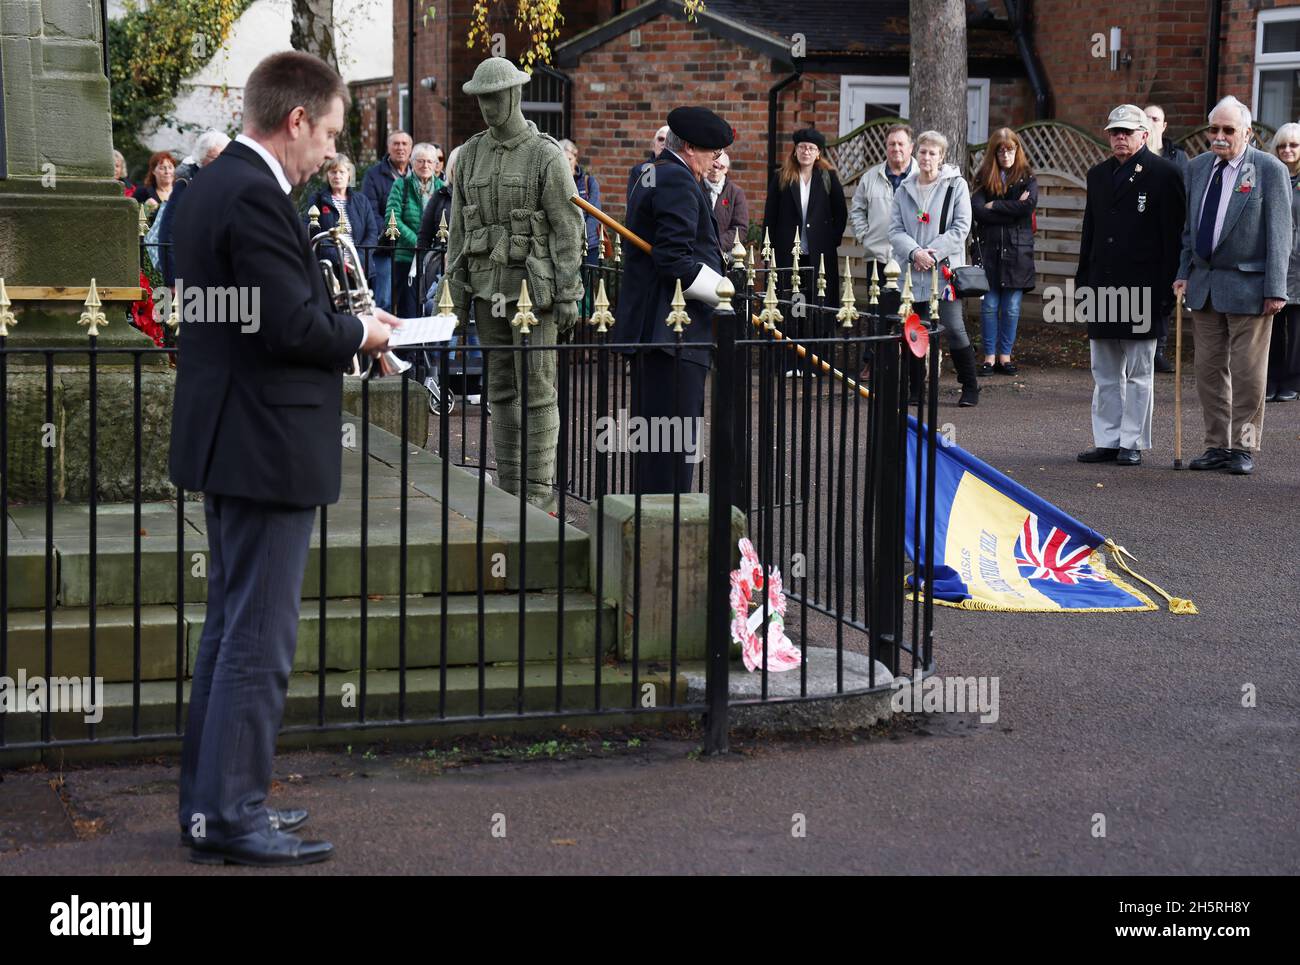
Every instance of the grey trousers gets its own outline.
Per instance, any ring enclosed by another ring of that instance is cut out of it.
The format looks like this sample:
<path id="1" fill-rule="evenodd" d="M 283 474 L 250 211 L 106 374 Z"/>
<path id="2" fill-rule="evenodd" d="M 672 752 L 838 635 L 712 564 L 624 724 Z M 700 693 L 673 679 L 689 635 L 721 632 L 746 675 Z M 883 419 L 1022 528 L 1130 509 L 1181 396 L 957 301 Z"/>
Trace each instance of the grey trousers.
<path id="1" fill-rule="evenodd" d="M 1100 448 L 1150 449 L 1154 402 L 1153 387 L 1155 339 L 1090 339 L 1091 367 L 1095 385 L 1091 409 L 1094 445 Z"/>
<path id="2" fill-rule="evenodd" d="M 276 739 L 281 723 L 297 639 L 300 597 L 315 510 L 278 507 L 241 498 L 208 494 L 204 503 L 209 551 L 206 616 L 194 671 L 181 761 L 179 817 L 181 828 L 213 844 L 270 828 L 264 801 L 269 790 Z"/>

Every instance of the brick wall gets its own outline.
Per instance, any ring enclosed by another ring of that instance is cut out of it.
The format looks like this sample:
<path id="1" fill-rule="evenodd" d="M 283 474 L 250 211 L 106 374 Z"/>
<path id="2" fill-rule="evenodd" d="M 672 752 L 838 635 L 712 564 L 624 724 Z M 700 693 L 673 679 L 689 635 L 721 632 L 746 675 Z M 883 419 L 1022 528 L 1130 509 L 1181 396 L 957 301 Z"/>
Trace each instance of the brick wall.
<path id="1" fill-rule="evenodd" d="M 630 31 L 583 55 L 579 65 L 567 71 L 573 82 L 572 138 L 579 147 L 581 164 L 596 176 L 602 187 L 603 206 L 615 217 L 622 219 L 627 175 L 632 165 L 644 159 L 654 134 L 674 107 L 700 104 L 716 111 L 736 129 L 736 141 L 729 150 L 733 177 L 748 195 L 753 220 L 760 219 L 767 185 L 768 89 L 787 74 L 771 70 L 771 61 L 738 44 L 716 38 L 701 28 L 662 16 L 639 26 L 640 45 L 634 48 Z M 813 125 L 832 139 L 839 131 L 839 75 L 805 74 L 797 83 L 785 88 L 780 94 L 778 161 L 791 149 L 790 133 L 797 128 Z"/>
<path id="2" fill-rule="evenodd" d="M 1037 0 L 1034 5 L 1035 39 L 1053 93 L 1056 118 L 1098 132 L 1110 108 L 1122 102 L 1163 104 L 1174 135 L 1205 123 L 1209 0 L 1102 0 L 1088 4 L 1085 16 L 1079 14 L 1077 0 Z M 1250 105 L 1253 98 L 1255 35 L 1258 10 L 1298 6 L 1300 0 L 1224 0 L 1220 44 L 1219 95 L 1233 94 Z M 1108 57 L 1093 58 L 1090 49 L 1094 32 L 1108 36 L 1112 26 L 1123 28 L 1122 47 L 1133 55 L 1132 64 L 1111 72 Z"/>
<path id="3" fill-rule="evenodd" d="M 475 100 L 461 91 L 479 63 L 489 55 L 481 45 L 470 51 L 465 44 L 471 21 L 469 0 L 445 0 L 437 5 L 437 16 L 426 22 L 416 16 L 414 127 L 418 140 L 435 141 L 448 150 L 485 128 Z M 403 0 L 393 0 L 394 72 L 390 102 L 390 130 L 396 129 L 399 115 L 398 87 L 407 81 L 408 36 L 407 3 Z M 560 36 L 551 46 L 595 25 L 611 15 L 613 0 L 565 0 Z M 505 35 L 505 54 L 517 63 L 528 39 L 515 28 L 510 14 L 513 4 L 490 6 L 489 31 Z M 431 93 L 418 85 L 422 77 L 436 77 L 438 86 Z"/>
<path id="4" fill-rule="evenodd" d="M 360 116 L 360 140 L 357 151 L 358 157 L 352 159 L 360 172 L 374 162 L 385 151 L 385 146 L 378 143 L 379 132 L 377 99 L 382 96 L 389 95 L 392 82 L 391 78 L 355 83 L 350 86 L 354 106 Z"/>
<path id="5" fill-rule="evenodd" d="M 988 128 L 990 132 L 999 127 L 1014 127 L 1034 120 L 1034 105 L 1032 91 L 1027 80 L 1020 78 L 993 78 L 990 84 L 989 99 Z"/>

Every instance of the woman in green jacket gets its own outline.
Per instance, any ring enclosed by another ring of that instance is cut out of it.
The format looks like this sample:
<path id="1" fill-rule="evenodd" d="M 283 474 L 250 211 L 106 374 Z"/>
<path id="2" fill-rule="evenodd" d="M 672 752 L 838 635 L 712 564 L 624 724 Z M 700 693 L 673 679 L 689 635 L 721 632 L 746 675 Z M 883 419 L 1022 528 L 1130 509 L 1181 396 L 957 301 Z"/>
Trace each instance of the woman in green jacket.
<path id="1" fill-rule="evenodd" d="M 394 272 L 398 298 L 395 312 L 399 317 L 408 318 L 418 315 L 421 290 L 417 276 L 420 259 L 416 259 L 417 239 L 425 206 L 443 184 L 436 174 L 441 158 L 441 151 L 435 144 L 419 143 L 412 150 L 410 171 L 395 181 L 389 195 L 380 234 L 387 228 L 390 213 L 395 215 L 398 237 L 394 254 Z"/>

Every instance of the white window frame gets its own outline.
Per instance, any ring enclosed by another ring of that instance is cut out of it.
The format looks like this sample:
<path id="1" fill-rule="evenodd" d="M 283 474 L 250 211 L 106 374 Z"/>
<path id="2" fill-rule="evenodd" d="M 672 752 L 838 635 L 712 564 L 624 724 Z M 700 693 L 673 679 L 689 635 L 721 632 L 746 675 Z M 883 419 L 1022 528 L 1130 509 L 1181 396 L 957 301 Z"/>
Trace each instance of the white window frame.
<path id="1" fill-rule="evenodd" d="M 1253 121 L 1259 122 L 1259 103 L 1261 91 L 1261 76 L 1264 71 L 1285 68 L 1300 70 L 1300 50 L 1269 53 L 1263 53 L 1264 26 L 1271 23 L 1300 20 L 1300 7 L 1292 7 L 1259 11 L 1256 21 L 1255 63 L 1253 71 L 1253 87 L 1251 107 Z"/>
<path id="2" fill-rule="evenodd" d="M 410 113 L 411 109 L 410 90 L 406 84 L 399 84 L 398 93 L 399 98 L 397 124 L 395 130 L 405 132 L 409 135 L 411 128 L 411 123 Z"/>
<path id="3" fill-rule="evenodd" d="M 909 76 L 841 75 L 839 132 L 842 137 L 854 128 L 850 126 L 852 102 L 851 92 L 857 88 L 883 88 L 888 97 L 881 99 L 888 103 L 897 102 L 909 106 Z M 972 144 L 984 143 L 988 137 L 991 80 L 987 78 L 967 78 L 968 102 L 971 94 L 975 95 L 976 114 L 968 119 L 967 141 Z M 905 117 L 908 111 L 900 107 L 900 113 Z"/>

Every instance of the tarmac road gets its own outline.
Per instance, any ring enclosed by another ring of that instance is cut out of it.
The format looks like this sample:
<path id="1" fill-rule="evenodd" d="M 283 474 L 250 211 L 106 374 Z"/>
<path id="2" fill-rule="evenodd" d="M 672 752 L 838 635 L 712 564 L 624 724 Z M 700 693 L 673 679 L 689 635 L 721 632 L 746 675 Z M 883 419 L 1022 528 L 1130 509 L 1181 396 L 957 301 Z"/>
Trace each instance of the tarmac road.
<path id="1" fill-rule="evenodd" d="M 990 379 L 978 409 L 958 409 L 948 374 L 941 415 L 956 428 L 956 441 L 1134 552 L 1144 575 L 1200 607 L 1200 615 L 1141 614 L 1031 615 L 937 611 L 939 673 L 998 676 L 999 720 L 981 724 L 975 715 L 925 715 L 853 740 L 738 741 L 727 758 L 699 759 L 691 736 L 646 737 L 639 746 L 557 745 L 558 761 L 541 744 L 503 755 L 506 762 L 454 765 L 416 753 L 298 752 L 278 757 L 273 803 L 311 808 L 310 830 L 335 842 L 336 860 L 294 873 L 325 874 L 819 872 L 823 873 L 1294 874 L 1300 871 L 1300 606 L 1295 593 L 1300 532 L 1300 403 L 1268 405 L 1260 467 L 1253 477 L 1172 471 L 1172 377 L 1158 377 L 1156 448 L 1139 468 L 1080 465 L 1073 455 L 1090 444 L 1088 373 L 1058 369 Z M 0 874 L 264 874 L 188 865 L 175 833 L 175 760 L 66 770 L 61 806 L 46 771 L 7 772 L 0 786 Z M 1200 416 L 1189 378 L 1184 460 L 1200 453 Z M 1255 707 L 1242 706 L 1247 683 L 1255 687 Z"/>

